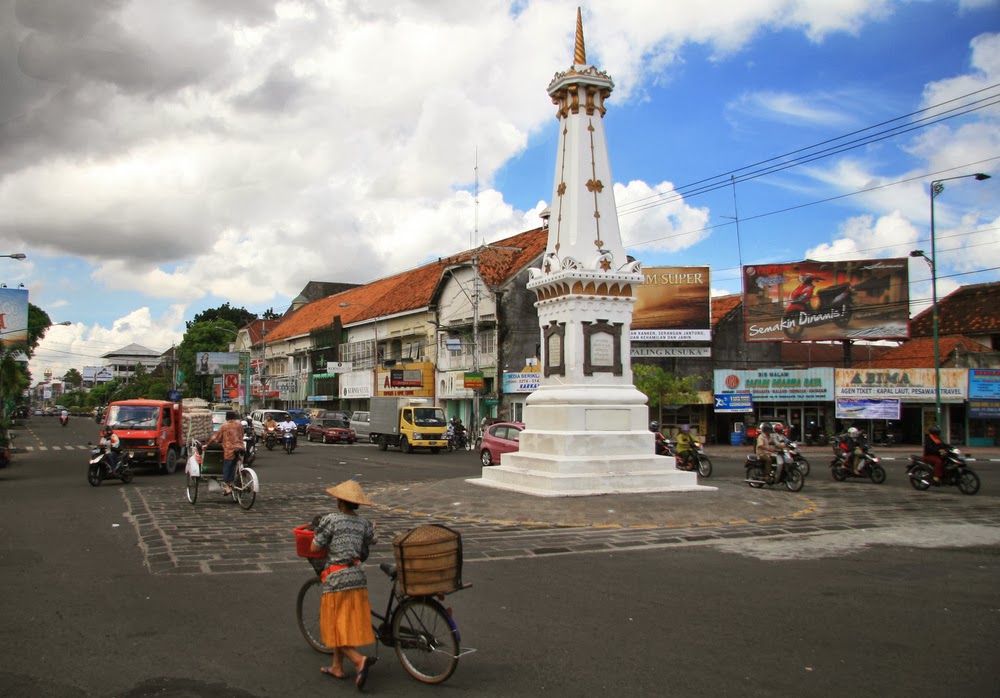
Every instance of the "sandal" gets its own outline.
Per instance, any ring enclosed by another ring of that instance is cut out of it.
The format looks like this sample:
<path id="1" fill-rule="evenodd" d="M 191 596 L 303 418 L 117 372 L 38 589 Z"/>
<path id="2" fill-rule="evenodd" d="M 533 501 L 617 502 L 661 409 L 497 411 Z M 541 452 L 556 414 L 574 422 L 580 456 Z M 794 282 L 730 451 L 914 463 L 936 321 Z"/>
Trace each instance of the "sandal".
<path id="1" fill-rule="evenodd" d="M 369 656 L 364 658 L 361 668 L 358 670 L 355 682 L 357 689 L 363 690 L 367 680 L 370 668 L 377 662 L 377 657 Z"/>
<path id="2" fill-rule="evenodd" d="M 343 673 L 339 674 L 335 673 L 330 667 L 324 666 L 319 670 L 324 674 L 338 679 L 344 679 L 348 678 L 348 675 Z"/>

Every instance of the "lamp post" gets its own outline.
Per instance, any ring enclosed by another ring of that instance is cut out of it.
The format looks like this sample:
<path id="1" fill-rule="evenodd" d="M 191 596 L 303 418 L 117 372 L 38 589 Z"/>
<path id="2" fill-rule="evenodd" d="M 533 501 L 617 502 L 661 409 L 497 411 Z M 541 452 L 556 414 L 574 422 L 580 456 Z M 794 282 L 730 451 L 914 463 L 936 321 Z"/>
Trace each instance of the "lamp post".
<path id="1" fill-rule="evenodd" d="M 377 328 L 380 317 L 377 313 L 374 317 L 373 334 L 374 338 L 373 355 L 373 366 L 372 370 L 373 374 L 372 390 L 371 399 L 373 400 L 377 393 L 377 385 L 378 379 L 377 375 L 378 359 L 378 349 Z M 366 308 L 371 312 L 375 313 L 374 309 L 370 306 L 366 304 L 355 302 L 343 302 L 339 304 L 341 308 L 352 306 L 358 306 Z"/>
<path id="2" fill-rule="evenodd" d="M 936 277 L 935 199 L 945 188 L 943 182 L 948 181 L 967 178 L 973 178 L 979 181 L 990 179 L 990 175 L 982 173 L 969 174 L 933 180 L 930 184 L 930 231 L 931 253 L 928 257 L 923 250 L 915 250 L 910 252 L 910 257 L 922 257 L 929 265 L 932 277 L 932 332 L 934 352 L 935 386 L 935 406 L 936 424 L 940 427 L 942 422 L 940 384 L 940 361 L 939 328 L 937 300 Z"/>

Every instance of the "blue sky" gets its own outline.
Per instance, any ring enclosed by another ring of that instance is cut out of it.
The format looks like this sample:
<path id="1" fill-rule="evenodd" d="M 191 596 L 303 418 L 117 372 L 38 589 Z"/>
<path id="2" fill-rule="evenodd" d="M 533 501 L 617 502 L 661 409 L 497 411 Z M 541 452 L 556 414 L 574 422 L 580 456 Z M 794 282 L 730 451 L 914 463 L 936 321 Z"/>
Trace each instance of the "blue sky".
<path id="1" fill-rule="evenodd" d="M 473 239 L 490 241 L 534 227 L 551 194 L 557 126 L 545 87 L 571 63 L 576 2 L 425 0 L 384 4 L 249 0 L 233 7 L 192 1 L 156 6 L 134 1 L 98 8 L 47 1 L 0 0 L 0 92 L 0 252 L 25 252 L 27 261 L 0 260 L 7 285 L 26 284 L 34 303 L 70 326 L 53 328 L 31 366 L 35 374 L 100 363 L 99 355 L 133 342 L 164 350 L 182 337 L 185 319 L 227 301 L 255 312 L 283 310 L 308 280 L 365 282 L 468 247 Z M 582 4 L 588 60 L 616 82 L 605 120 L 623 237 L 629 252 L 647 264 L 710 264 L 716 293 L 739 291 L 738 263 L 773 261 L 903 255 L 928 243 L 929 180 L 978 172 L 1000 174 L 1000 110 L 994 106 L 746 182 L 704 193 L 692 192 L 691 184 L 744 172 L 741 168 L 940 104 L 987 104 L 1000 98 L 1000 4 L 995 0 L 872 2 L 825 0 L 731 1 L 698 4 L 637 0 Z M 1000 177 L 949 182 L 937 202 L 939 291 L 997 278 L 1000 265 Z M 927 267 L 913 259 L 911 296 L 918 301 L 930 297 Z M 472 202 L 478 162 L 479 204 Z"/>

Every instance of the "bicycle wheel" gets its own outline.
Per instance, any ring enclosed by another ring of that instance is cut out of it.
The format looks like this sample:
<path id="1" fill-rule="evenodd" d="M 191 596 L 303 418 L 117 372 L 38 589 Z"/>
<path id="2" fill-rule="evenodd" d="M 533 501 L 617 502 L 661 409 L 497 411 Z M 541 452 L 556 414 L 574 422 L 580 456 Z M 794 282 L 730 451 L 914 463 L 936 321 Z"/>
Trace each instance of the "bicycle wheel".
<path id="1" fill-rule="evenodd" d="M 253 488 L 253 475 L 245 468 L 238 471 L 236 479 L 234 483 L 234 495 L 241 508 L 248 510 L 252 507 L 255 501 L 256 493 Z"/>
<path id="2" fill-rule="evenodd" d="M 327 654 L 332 654 L 334 648 L 326 646 L 322 641 L 320 629 L 320 602 L 322 595 L 322 583 L 318 577 L 313 577 L 304 583 L 298 593 L 296 606 L 298 626 L 307 642 L 317 651 Z"/>
<path id="3" fill-rule="evenodd" d="M 187 485 L 186 489 L 187 497 L 190 503 L 195 504 L 198 496 L 199 478 L 193 477 L 189 475 L 187 478 Z"/>
<path id="4" fill-rule="evenodd" d="M 392 634 L 395 651 L 402 665 L 411 676 L 419 681 L 430 684 L 442 683 L 452 675 L 457 667 L 459 650 L 459 634 L 454 622 L 440 605 L 432 600 L 421 598 L 409 598 L 398 607 L 392 617 Z"/>

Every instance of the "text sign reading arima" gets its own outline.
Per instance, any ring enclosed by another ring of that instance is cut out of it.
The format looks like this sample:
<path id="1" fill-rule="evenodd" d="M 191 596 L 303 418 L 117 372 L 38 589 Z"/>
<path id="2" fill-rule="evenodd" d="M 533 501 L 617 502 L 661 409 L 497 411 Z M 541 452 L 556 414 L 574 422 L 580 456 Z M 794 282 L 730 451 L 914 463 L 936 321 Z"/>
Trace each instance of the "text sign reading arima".
<path id="1" fill-rule="evenodd" d="M 753 413 L 753 403 L 752 394 L 747 393 L 714 394 L 714 411 L 717 413 Z"/>
<path id="2" fill-rule="evenodd" d="M 711 347 L 639 347 L 632 345 L 629 355 L 633 358 L 707 358 L 711 357 Z"/>

